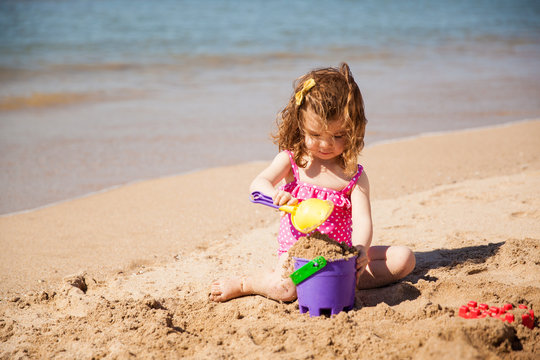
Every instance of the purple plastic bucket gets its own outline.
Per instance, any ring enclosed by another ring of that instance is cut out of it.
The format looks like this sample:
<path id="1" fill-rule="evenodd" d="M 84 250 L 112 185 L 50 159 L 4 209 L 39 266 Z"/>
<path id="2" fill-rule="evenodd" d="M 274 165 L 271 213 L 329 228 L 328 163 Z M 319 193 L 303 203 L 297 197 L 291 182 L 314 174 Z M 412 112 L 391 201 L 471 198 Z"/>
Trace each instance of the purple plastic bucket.
<path id="1" fill-rule="evenodd" d="M 309 311 L 310 316 L 331 315 L 335 315 L 342 311 L 350 311 L 354 306 L 355 298 L 356 276 L 356 257 L 346 260 L 328 261 L 326 266 L 304 281 L 297 285 L 297 295 L 300 312 L 305 313 Z M 294 266 L 296 271 L 311 260 L 294 257 L 295 262 Z"/>

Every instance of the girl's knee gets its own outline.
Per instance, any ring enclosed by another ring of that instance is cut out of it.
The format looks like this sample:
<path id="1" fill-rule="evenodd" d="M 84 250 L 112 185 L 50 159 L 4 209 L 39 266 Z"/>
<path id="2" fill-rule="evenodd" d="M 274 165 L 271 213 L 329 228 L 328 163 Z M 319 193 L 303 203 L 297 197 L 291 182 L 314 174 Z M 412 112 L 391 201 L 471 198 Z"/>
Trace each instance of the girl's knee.
<path id="1" fill-rule="evenodd" d="M 394 263 L 396 270 L 396 274 L 400 279 L 406 276 L 412 272 L 415 266 L 416 262 L 415 256 L 412 250 L 405 246 L 392 246 L 392 262 Z"/>

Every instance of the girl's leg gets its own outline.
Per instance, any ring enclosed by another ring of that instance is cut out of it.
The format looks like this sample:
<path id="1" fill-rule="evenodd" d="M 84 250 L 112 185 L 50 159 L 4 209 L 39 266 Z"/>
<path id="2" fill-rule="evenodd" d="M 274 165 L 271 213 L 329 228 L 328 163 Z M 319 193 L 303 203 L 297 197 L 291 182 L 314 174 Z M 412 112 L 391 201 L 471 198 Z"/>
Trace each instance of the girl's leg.
<path id="1" fill-rule="evenodd" d="M 284 271 L 283 265 L 287 257 L 285 254 L 280 257 L 275 269 L 255 275 L 230 278 L 220 279 L 212 283 L 210 291 L 210 300 L 218 302 L 223 302 L 237 297 L 256 294 L 280 301 L 292 301 L 296 299 L 296 288 L 289 276 L 283 277 Z"/>
<path id="2" fill-rule="evenodd" d="M 358 284 L 358 289 L 365 289 L 383 286 L 396 281 L 408 275 L 415 268 L 415 257 L 412 251 L 408 248 L 404 246 L 374 246 L 369 248 L 368 253 L 369 262 L 365 270 L 360 276 Z"/>

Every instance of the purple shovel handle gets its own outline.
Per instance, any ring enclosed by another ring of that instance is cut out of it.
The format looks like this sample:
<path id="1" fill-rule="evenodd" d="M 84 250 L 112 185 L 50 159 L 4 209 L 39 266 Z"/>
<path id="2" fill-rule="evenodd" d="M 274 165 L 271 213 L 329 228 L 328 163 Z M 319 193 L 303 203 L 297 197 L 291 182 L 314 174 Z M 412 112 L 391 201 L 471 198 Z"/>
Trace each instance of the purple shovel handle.
<path id="1" fill-rule="evenodd" d="M 272 207 L 278 209 L 281 207 L 279 206 L 274 204 L 272 198 L 261 193 L 261 192 L 256 191 L 252 193 L 251 194 L 250 200 L 254 203 L 260 204 Z"/>

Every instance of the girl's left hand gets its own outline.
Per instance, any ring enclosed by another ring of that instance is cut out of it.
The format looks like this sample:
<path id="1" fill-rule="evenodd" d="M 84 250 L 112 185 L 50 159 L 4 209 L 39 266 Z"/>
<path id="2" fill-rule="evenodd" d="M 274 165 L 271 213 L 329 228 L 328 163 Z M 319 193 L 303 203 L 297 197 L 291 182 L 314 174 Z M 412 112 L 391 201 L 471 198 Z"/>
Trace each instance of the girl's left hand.
<path id="1" fill-rule="evenodd" d="M 359 279 L 362 273 L 364 272 L 369 260 L 367 254 L 367 250 L 364 246 L 360 245 L 356 245 L 355 247 L 358 251 L 359 249 L 359 254 L 356 260 L 356 271 L 357 269 L 356 278 L 356 283 L 358 284 Z"/>

